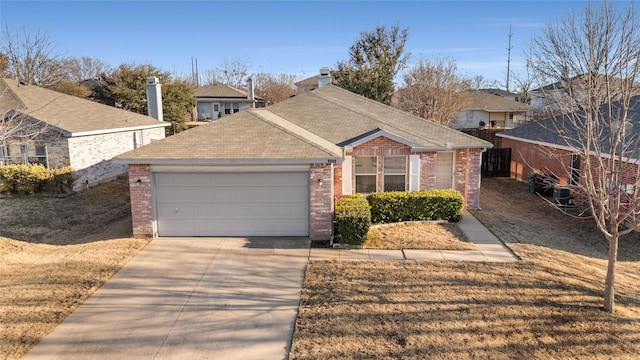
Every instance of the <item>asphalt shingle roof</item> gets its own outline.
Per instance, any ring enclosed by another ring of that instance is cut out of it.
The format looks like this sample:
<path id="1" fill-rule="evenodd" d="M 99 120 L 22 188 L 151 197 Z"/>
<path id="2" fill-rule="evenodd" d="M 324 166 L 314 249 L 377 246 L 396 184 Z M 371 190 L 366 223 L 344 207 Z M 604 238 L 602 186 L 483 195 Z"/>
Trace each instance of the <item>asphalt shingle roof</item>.
<path id="1" fill-rule="evenodd" d="M 565 115 L 564 117 L 552 118 L 533 123 L 526 124 L 518 127 L 500 132 L 496 136 L 510 138 L 527 142 L 533 142 L 555 147 L 569 147 L 568 142 L 573 141 L 570 139 L 579 139 L 584 136 L 582 131 L 574 126 Z M 627 120 L 632 125 L 627 127 L 627 142 L 636 141 L 636 146 L 629 150 L 626 155 L 630 157 L 637 158 L 640 154 L 640 150 L 637 142 L 640 137 L 640 96 L 634 96 L 630 102 Z M 608 152 L 611 146 L 608 141 L 609 135 L 607 126 L 603 126 L 603 131 L 600 135 L 601 143 L 601 151 Z M 615 114 L 620 108 L 620 102 L 614 102 L 612 105 Z M 607 114 L 606 109 L 608 105 L 604 104 L 601 108 L 601 114 Z M 602 121 L 606 124 L 609 120 L 605 117 Z"/>
<path id="2" fill-rule="evenodd" d="M 332 85 L 328 85 L 323 87 L 276 104 L 266 109 L 336 144 L 342 144 L 372 130 L 379 129 L 392 133 L 426 148 L 436 148 L 443 149 L 453 144 L 457 147 L 491 147 L 490 143 L 445 126 L 439 125 L 421 118 Z"/>
<path id="3" fill-rule="evenodd" d="M 423 149 L 435 151 L 451 148 L 492 148 L 491 143 L 450 128 L 436 124 L 332 85 L 327 85 L 318 89 L 299 95 L 263 109 L 246 110 L 170 137 L 121 155 L 117 157 L 130 162 L 142 163 L 152 160 L 186 160 L 203 161 L 208 159 L 212 162 L 223 163 L 227 160 L 251 159 L 342 159 L 342 150 L 338 145 L 343 146 L 360 138 L 364 134 L 382 130 L 405 139 Z"/>
<path id="4" fill-rule="evenodd" d="M 136 159 L 138 163 L 144 163 L 149 160 L 157 159 L 170 160 L 190 160 L 195 162 L 215 159 L 217 163 L 235 162 L 242 159 L 316 159 L 341 158 L 338 147 L 326 148 L 325 144 L 319 144 L 307 139 L 298 131 L 284 128 L 273 121 L 265 120 L 264 109 L 250 109 L 180 133 L 120 155 L 115 158 L 124 159 Z"/>
<path id="5" fill-rule="evenodd" d="M 505 112 L 532 111 L 534 108 L 527 104 L 511 100 L 502 96 L 492 94 L 482 90 L 473 90 L 468 92 L 471 96 L 470 105 L 465 108 L 465 110 L 483 110 L 489 112 Z"/>
<path id="6" fill-rule="evenodd" d="M 24 85 L 12 79 L 0 79 L 0 113 L 4 114 L 14 110 L 27 115 L 32 118 L 50 125 L 69 136 L 79 135 L 83 133 L 94 133 L 118 131 L 135 128 L 144 128 L 163 127 L 171 124 L 164 122 L 160 122 L 151 117 L 120 109 L 88 100 L 32 85 Z"/>

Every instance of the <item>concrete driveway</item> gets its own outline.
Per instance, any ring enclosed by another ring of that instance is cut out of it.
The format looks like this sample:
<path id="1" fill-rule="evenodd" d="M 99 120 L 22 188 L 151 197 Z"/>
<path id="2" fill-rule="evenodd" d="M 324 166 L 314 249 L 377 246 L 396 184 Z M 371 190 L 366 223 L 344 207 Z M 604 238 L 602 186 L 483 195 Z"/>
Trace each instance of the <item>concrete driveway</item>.
<path id="1" fill-rule="evenodd" d="M 285 359 L 288 353 L 298 307 L 304 274 L 309 255 L 310 241 L 306 238 L 156 238 L 39 344 L 26 355 L 25 359 Z"/>

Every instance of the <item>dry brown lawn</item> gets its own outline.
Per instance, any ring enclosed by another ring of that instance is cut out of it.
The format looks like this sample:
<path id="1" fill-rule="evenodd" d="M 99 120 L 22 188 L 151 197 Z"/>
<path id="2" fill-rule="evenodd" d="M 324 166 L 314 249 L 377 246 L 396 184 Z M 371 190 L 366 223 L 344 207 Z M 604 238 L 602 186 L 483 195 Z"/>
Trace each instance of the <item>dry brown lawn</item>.
<path id="1" fill-rule="evenodd" d="M 18 359 L 68 316 L 73 310 L 122 267 L 132 257 L 147 244 L 149 240 L 132 238 L 128 185 L 124 178 L 64 198 L 33 196 L 0 196 L 0 221 L 0 359 Z"/>
<path id="2" fill-rule="evenodd" d="M 475 246 L 468 239 L 462 231 L 454 223 L 441 223 L 419 222 L 417 223 L 404 223 L 380 225 L 371 229 L 367 237 L 364 247 L 372 249 L 386 249 L 390 250 L 413 249 L 438 250 L 475 250 Z"/>
<path id="3" fill-rule="evenodd" d="M 311 262 L 308 267 L 290 358 L 295 359 L 575 359 L 640 359 L 640 240 L 638 234 L 622 239 L 620 246 L 617 285 L 617 309 L 615 315 L 601 312 L 603 282 L 606 266 L 606 243 L 588 220 L 579 220 L 561 215 L 539 198 L 527 193 L 527 185 L 506 179 L 489 179 L 483 181 L 482 210 L 473 213 L 523 260 L 517 263 L 495 264 L 455 262 L 345 262 Z M 0 196 L 0 289 L 0 359 L 18 359 L 47 334 L 147 244 L 148 240 L 129 238 L 131 231 L 128 193 L 126 180 L 120 180 L 65 198 Z M 439 234 L 417 238 L 438 239 L 455 234 L 455 227 Z M 408 227 L 396 229 L 384 236 L 392 240 L 394 232 L 410 229 L 410 235 L 420 232 Z M 409 235 L 398 237 L 399 246 L 406 248 Z"/>
<path id="4" fill-rule="evenodd" d="M 522 260 L 516 263 L 373 261 L 312 261 L 308 266 L 289 359 L 640 359 L 640 241 L 638 233 L 622 239 L 620 245 L 617 282 L 616 312 L 612 315 L 601 310 L 606 264 L 607 244 L 589 220 L 581 220 L 562 215 L 540 198 L 527 192 L 527 185 L 508 179 L 484 179 L 482 191 L 482 211 L 473 211 L 474 215 L 510 247 Z"/>

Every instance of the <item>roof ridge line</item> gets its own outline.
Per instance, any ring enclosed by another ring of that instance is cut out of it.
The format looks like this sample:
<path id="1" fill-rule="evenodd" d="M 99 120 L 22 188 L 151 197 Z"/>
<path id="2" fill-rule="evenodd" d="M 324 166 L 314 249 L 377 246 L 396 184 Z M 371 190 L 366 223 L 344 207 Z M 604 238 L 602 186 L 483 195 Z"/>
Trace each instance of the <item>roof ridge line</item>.
<path id="1" fill-rule="evenodd" d="M 325 100 L 343 108 L 366 117 L 367 118 L 399 130 L 413 135 L 431 143 L 435 143 L 432 139 L 419 135 L 410 130 L 405 129 L 401 127 L 383 120 L 377 119 L 348 107 L 336 102 L 331 99 L 324 96 L 320 96 L 319 93 L 309 92 Z M 396 112 L 411 116 L 419 120 L 432 123 L 432 125 L 460 132 L 464 136 L 473 138 L 473 136 L 460 131 L 417 116 L 408 112 L 404 111 L 368 98 L 362 95 L 354 93 L 345 89 L 340 88 L 339 86 L 330 84 L 329 86 L 333 86 L 354 95 L 359 96 L 366 100 L 376 104 L 385 106 Z M 386 130 L 391 133 L 394 132 Z M 446 145 L 445 143 L 440 145 Z"/>
<path id="2" fill-rule="evenodd" d="M 262 120 L 286 132 L 315 147 L 332 155 L 341 157 L 342 150 L 339 146 L 293 123 L 266 109 L 249 109 L 246 111 Z"/>

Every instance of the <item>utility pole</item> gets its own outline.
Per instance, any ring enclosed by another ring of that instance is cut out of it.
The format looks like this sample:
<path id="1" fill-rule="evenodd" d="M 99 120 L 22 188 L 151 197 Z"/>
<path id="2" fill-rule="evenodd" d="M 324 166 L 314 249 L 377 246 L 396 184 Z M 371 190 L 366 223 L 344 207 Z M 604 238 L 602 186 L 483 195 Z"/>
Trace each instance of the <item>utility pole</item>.
<path id="1" fill-rule="evenodd" d="M 510 25 L 508 37 L 508 48 L 507 46 L 508 53 L 507 64 L 506 85 L 506 91 L 509 92 L 510 72 L 510 65 L 511 59 L 510 54 L 512 47 L 511 42 L 512 36 L 511 25 Z"/>

